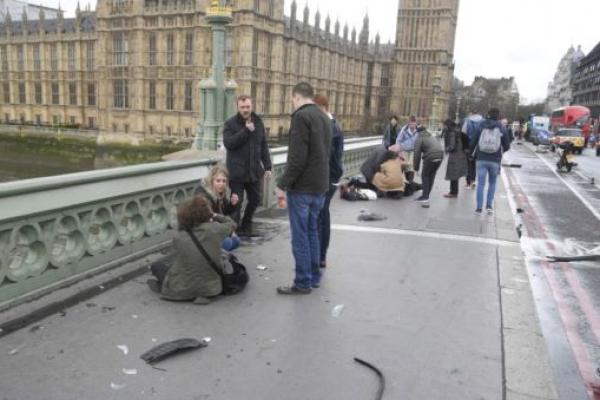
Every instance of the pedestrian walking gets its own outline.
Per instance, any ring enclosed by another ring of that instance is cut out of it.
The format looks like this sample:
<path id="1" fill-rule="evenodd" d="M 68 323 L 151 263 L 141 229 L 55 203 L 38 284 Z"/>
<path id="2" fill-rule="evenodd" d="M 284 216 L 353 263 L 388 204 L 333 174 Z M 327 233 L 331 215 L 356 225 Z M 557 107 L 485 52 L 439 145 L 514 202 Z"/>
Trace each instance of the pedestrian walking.
<path id="1" fill-rule="evenodd" d="M 262 120 L 253 110 L 252 99 L 248 96 L 242 95 L 237 98 L 237 114 L 225 122 L 223 134 L 224 145 L 227 150 L 226 163 L 230 176 L 230 186 L 232 193 L 237 195 L 238 199 L 236 209 L 232 216 L 238 227 L 238 235 L 249 236 L 253 234 L 252 221 L 254 213 L 260 203 L 263 179 L 271 179 L 271 159 L 264 126 Z M 243 217 L 241 215 L 245 192 L 248 198 Z"/>
<path id="2" fill-rule="evenodd" d="M 392 144 L 393 146 L 396 142 L 397 138 L 401 128 L 399 124 L 399 118 L 395 115 L 390 118 L 389 124 L 386 127 L 383 137 L 383 144 L 387 150 Z"/>
<path id="3" fill-rule="evenodd" d="M 473 137 L 483 119 L 482 115 L 480 114 L 478 110 L 474 109 L 469 112 L 469 116 L 466 118 L 462 127 L 462 132 L 467 136 L 469 143 L 469 147 L 471 147 Z M 468 171 L 466 181 L 466 189 L 474 189 L 476 185 L 476 164 L 474 156 L 470 151 L 467 155 L 468 167 Z"/>
<path id="4" fill-rule="evenodd" d="M 443 160 L 444 154 L 444 150 L 442 144 L 429 132 L 423 126 L 418 129 L 418 136 L 415 145 L 413 166 L 415 171 L 419 171 L 422 157 L 423 161 L 423 168 L 421 173 L 422 183 L 422 195 L 414 201 L 421 203 L 423 208 L 429 208 L 430 193 L 434 184 L 436 174 Z"/>
<path id="5" fill-rule="evenodd" d="M 404 152 L 403 157 L 408 164 L 411 169 L 413 164 L 415 145 L 417 139 L 418 133 L 418 124 L 417 120 L 415 116 L 411 116 L 409 119 L 409 123 L 403 127 L 398 135 L 396 142 L 401 148 L 402 151 Z"/>
<path id="6" fill-rule="evenodd" d="M 500 113 L 498 109 L 494 108 L 489 110 L 487 118 L 482 122 L 473 139 L 471 150 L 475 151 L 475 156 L 477 164 L 477 173 L 478 177 L 476 214 L 481 214 L 483 208 L 484 190 L 487 179 L 488 185 L 486 203 L 486 209 L 489 215 L 493 214 L 494 199 L 496 186 L 497 176 L 500 174 L 502 154 L 510 149 L 510 140 L 507 132 L 502 126 L 500 119 Z"/>
<path id="7" fill-rule="evenodd" d="M 280 202 L 287 198 L 291 235 L 291 243 L 295 264 L 295 278 L 292 285 L 277 287 L 277 293 L 286 295 L 309 294 L 313 288 L 319 287 L 321 275 L 319 266 L 320 260 L 320 247 L 318 233 L 318 217 L 325 199 L 325 194 L 329 189 L 329 158 L 331 142 L 331 120 L 313 103 L 314 91 L 310 83 L 300 82 L 292 89 L 292 101 L 294 110 L 291 121 L 287 162 L 284 173 L 277 183 L 277 196 Z"/>
<path id="8" fill-rule="evenodd" d="M 330 112 L 329 101 L 325 95 L 317 94 L 314 99 L 315 104 L 326 114 L 330 121 L 332 135 L 329 159 L 329 188 L 325 196 L 325 200 L 318 219 L 319 223 L 320 261 L 320 268 L 326 268 L 327 264 L 327 253 L 330 241 L 330 203 L 335 193 L 340 180 L 343 175 L 343 164 L 342 159 L 343 155 L 344 141 L 343 131 L 338 123 Z"/>
<path id="9" fill-rule="evenodd" d="M 450 192 L 443 195 L 447 198 L 457 198 L 459 191 L 459 179 L 468 175 L 468 162 L 467 155 L 469 147 L 468 142 L 454 121 L 447 119 L 444 123 L 444 133 L 443 131 L 445 150 L 448 155 L 447 169 L 445 179 L 450 181 Z"/>

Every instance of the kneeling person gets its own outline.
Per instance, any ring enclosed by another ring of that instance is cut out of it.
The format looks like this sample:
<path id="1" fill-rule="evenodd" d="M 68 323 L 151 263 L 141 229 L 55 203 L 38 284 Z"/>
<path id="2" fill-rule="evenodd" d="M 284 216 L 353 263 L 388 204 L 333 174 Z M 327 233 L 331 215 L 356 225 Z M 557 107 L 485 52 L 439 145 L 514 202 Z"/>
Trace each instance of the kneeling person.
<path id="1" fill-rule="evenodd" d="M 152 273 L 157 279 L 148 281 L 150 288 L 160 293 L 163 299 L 177 301 L 194 301 L 202 304 L 207 303 L 209 298 L 220 295 L 223 291 L 222 280 L 196 246 L 189 234 L 193 234 L 203 246 L 212 260 L 220 261 L 220 265 L 224 267 L 221 254 L 221 245 L 224 239 L 230 235 L 235 228 L 235 223 L 229 218 L 212 212 L 206 197 L 202 196 L 196 196 L 180 206 L 177 213 L 179 234 L 173 239 L 173 264 L 156 263 L 151 266 Z"/>

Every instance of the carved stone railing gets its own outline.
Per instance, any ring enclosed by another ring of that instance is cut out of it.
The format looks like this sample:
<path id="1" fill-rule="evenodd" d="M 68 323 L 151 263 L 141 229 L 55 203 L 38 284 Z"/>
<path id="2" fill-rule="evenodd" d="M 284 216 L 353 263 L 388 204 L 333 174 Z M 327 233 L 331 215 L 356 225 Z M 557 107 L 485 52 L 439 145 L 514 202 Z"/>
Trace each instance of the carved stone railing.
<path id="1" fill-rule="evenodd" d="M 55 289 L 166 247 L 176 231 L 176 208 L 179 203 L 192 196 L 194 188 L 207 173 L 216 160 L 174 161 L 40 178 L 0 184 L 0 310 L 41 295 Z M 344 163 L 347 174 L 355 174 L 370 151 L 381 142 L 379 138 L 350 139 L 345 144 Z M 287 148 L 272 149 L 275 179 L 283 172 L 287 155 Z M 271 206 L 275 201 L 273 179 L 265 187 L 264 206 Z"/>

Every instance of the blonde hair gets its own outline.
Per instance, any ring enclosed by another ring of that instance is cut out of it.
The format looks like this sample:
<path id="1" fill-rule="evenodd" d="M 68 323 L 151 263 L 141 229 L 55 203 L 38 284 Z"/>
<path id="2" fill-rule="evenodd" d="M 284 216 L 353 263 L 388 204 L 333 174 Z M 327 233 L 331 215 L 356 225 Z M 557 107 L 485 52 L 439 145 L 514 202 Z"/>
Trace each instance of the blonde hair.
<path id="1" fill-rule="evenodd" d="M 216 194 L 213 187 L 213 182 L 216 177 L 220 174 L 222 174 L 228 181 L 229 179 L 229 174 L 227 169 L 223 164 L 219 163 L 212 167 L 206 179 L 206 185 L 209 190 L 212 194 Z"/>

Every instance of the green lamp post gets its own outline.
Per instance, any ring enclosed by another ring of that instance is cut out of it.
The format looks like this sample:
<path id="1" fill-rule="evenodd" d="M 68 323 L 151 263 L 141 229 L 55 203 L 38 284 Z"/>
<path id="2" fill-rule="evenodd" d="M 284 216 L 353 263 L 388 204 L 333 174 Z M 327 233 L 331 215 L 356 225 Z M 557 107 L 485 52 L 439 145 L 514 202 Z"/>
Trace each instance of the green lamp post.
<path id="1" fill-rule="evenodd" d="M 224 70 L 226 26 L 233 20 L 231 7 L 223 6 L 219 0 L 213 0 L 206 12 L 206 20 L 211 27 L 212 35 L 212 69 L 210 77 L 201 81 L 199 85 L 200 97 L 200 119 L 196 132 L 193 147 L 199 150 L 217 150 L 220 139 L 220 135 L 224 122 L 230 115 L 235 98 L 235 90 L 237 86 L 233 80 L 225 81 Z"/>

